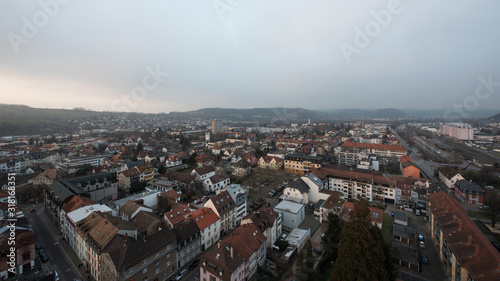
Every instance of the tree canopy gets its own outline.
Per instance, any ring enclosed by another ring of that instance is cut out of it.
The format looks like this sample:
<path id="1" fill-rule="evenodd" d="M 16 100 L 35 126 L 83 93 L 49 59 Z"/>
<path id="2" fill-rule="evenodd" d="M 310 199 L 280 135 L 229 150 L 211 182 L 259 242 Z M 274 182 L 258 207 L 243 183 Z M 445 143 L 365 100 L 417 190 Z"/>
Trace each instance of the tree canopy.
<path id="1" fill-rule="evenodd" d="M 354 208 L 348 220 L 342 230 L 338 251 L 338 257 L 334 265 L 333 276 L 332 280 L 393 280 L 392 267 L 392 261 L 387 247 L 384 243 L 379 229 L 371 223 L 370 216 L 369 205 L 368 201 L 362 199 L 354 202 Z"/>

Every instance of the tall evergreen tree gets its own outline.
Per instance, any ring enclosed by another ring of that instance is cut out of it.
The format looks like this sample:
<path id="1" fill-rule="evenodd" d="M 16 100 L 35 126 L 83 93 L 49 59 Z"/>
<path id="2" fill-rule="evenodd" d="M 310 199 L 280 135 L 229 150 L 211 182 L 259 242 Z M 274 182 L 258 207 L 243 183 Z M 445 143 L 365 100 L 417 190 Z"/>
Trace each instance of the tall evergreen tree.
<path id="1" fill-rule="evenodd" d="M 350 213 L 350 217 L 341 232 L 341 238 L 338 251 L 338 257 L 335 263 L 332 280 L 364 280 L 368 281 L 373 280 L 391 280 L 391 275 L 387 269 L 388 262 L 387 261 L 386 247 L 382 239 L 382 235 L 377 233 L 378 229 L 371 223 L 369 207 L 368 201 L 361 199 L 354 202 L 354 210 Z"/>
<path id="2" fill-rule="evenodd" d="M 312 245 L 310 240 L 309 239 L 303 251 L 299 256 L 297 263 L 297 271 L 296 275 L 299 281 L 313 281 L 317 278 L 314 267 L 315 261 L 315 260 L 312 253 Z"/>
<path id="3" fill-rule="evenodd" d="M 337 257 L 338 246 L 341 236 L 342 222 L 339 216 L 335 214 L 331 213 L 328 216 L 328 225 L 327 229 L 321 239 L 321 243 L 325 252 L 325 259 L 328 261 L 335 261 Z"/>

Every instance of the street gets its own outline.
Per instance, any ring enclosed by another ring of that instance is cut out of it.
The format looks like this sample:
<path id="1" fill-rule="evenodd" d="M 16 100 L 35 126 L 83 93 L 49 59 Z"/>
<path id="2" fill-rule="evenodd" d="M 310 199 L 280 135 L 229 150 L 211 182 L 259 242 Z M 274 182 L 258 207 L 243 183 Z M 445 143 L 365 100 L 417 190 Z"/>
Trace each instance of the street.
<path id="1" fill-rule="evenodd" d="M 35 212 L 31 212 L 28 210 L 34 206 L 32 205 L 21 205 L 25 216 L 33 227 L 37 239 L 40 243 L 47 254 L 49 258 L 49 261 L 43 265 L 45 265 L 40 274 L 47 274 L 55 270 L 57 271 L 62 281 L 63 280 L 73 280 L 78 277 L 83 279 L 76 267 L 72 264 L 71 260 L 78 260 L 75 253 L 71 250 L 67 251 L 70 246 L 66 247 L 66 251 L 61 243 L 66 243 L 66 241 L 62 241 L 62 236 L 55 226 L 55 225 L 50 222 L 43 209 L 43 203 L 39 203 L 35 205 Z M 74 255 L 71 258 L 70 255 Z"/>

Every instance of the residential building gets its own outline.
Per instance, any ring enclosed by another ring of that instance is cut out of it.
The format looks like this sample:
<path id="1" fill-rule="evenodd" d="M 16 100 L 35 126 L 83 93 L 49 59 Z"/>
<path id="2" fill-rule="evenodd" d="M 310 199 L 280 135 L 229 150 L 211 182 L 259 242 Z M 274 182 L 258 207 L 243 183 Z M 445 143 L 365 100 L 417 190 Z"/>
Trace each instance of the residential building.
<path id="1" fill-rule="evenodd" d="M 207 179 L 203 181 L 203 186 L 205 191 L 217 193 L 217 191 L 224 189 L 230 184 L 230 178 L 226 175 L 222 173 L 216 173 L 216 174 Z"/>
<path id="2" fill-rule="evenodd" d="M 73 193 L 80 195 L 85 194 L 89 196 L 95 202 L 103 204 L 113 200 L 117 199 L 118 193 L 118 181 L 115 172 L 103 172 L 68 179 L 60 181 L 63 185 Z"/>
<path id="3" fill-rule="evenodd" d="M 396 177 L 386 177 L 380 172 L 369 170 L 357 169 L 353 168 L 347 169 L 343 169 L 339 167 L 322 167 L 312 173 L 323 181 L 323 189 L 342 192 L 345 199 L 355 199 L 359 196 L 368 200 L 371 201 L 375 200 L 387 203 L 395 203 L 396 195 L 395 189 L 396 185 Z"/>
<path id="4" fill-rule="evenodd" d="M 481 207 L 484 203 L 484 197 L 485 193 L 483 189 L 477 185 L 469 181 L 465 180 L 458 180 L 455 184 L 455 197 L 463 204 L 472 205 Z"/>
<path id="5" fill-rule="evenodd" d="M 343 151 L 356 152 L 361 152 L 367 155 L 374 154 L 380 157 L 398 157 L 406 155 L 406 151 L 403 146 L 399 145 L 380 144 L 364 143 L 358 143 L 347 141 L 340 146 L 340 152 Z"/>
<path id="6" fill-rule="evenodd" d="M 292 181 L 287 185 L 283 191 L 283 194 L 287 196 L 287 197 L 294 198 L 301 200 L 304 204 L 308 204 L 309 202 L 309 191 L 310 187 L 306 184 L 302 178 L 299 178 L 298 180 Z"/>
<path id="7" fill-rule="evenodd" d="M 204 166 L 196 168 L 190 173 L 190 174 L 196 177 L 196 181 L 201 182 L 203 182 L 211 177 L 215 175 L 215 170 L 213 166 Z"/>
<path id="8" fill-rule="evenodd" d="M 284 163 L 284 169 L 286 173 L 298 175 L 303 175 L 308 173 L 312 171 L 312 169 L 316 169 L 320 167 L 324 161 L 323 157 L 319 156 L 309 156 L 301 154 L 291 154 L 285 156 Z"/>
<path id="9" fill-rule="evenodd" d="M 229 243 L 222 247 L 214 247 L 202 255 L 200 259 L 200 280 L 207 281 L 241 281 L 246 280 L 245 271 L 245 259 L 240 255 L 236 249 L 237 245 L 233 245 Z"/>
<path id="10" fill-rule="evenodd" d="M 223 129 L 223 120 L 219 120 L 215 119 L 211 121 L 211 134 L 213 135 L 217 134 L 222 133 Z"/>
<path id="11" fill-rule="evenodd" d="M 345 202 L 344 197 L 342 192 L 337 191 L 333 191 L 320 207 L 320 213 L 319 217 L 320 223 L 327 222 L 328 222 L 328 215 L 331 213 L 335 214 L 340 216 L 344 202 Z"/>
<path id="12" fill-rule="evenodd" d="M 119 173 L 118 177 L 119 181 L 119 188 L 129 193 L 131 186 L 140 181 L 140 174 L 139 170 L 134 167 L 134 168 L 126 170 L 120 173 Z"/>
<path id="13" fill-rule="evenodd" d="M 164 214 L 164 220 L 167 227 L 172 228 L 176 225 L 183 221 L 187 219 L 189 215 L 192 211 L 189 207 L 188 205 L 182 205 L 180 206 L 172 209 Z"/>
<path id="14" fill-rule="evenodd" d="M 66 214 L 65 227 L 65 231 L 64 236 L 66 240 L 72 249 L 77 253 L 77 243 L 76 245 L 77 232 L 76 228 L 79 223 L 84 219 L 94 212 L 99 212 L 109 214 L 111 215 L 112 209 L 105 205 L 96 204 L 90 205 L 83 206 Z"/>
<path id="15" fill-rule="evenodd" d="M 305 217 L 305 205 L 286 200 L 282 200 L 279 204 L 275 206 L 273 210 L 280 213 L 282 218 L 282 227 L 290 230 L 294 228 L 298 228 L 303 221 Z"/>
<path id="16" fill-rule="evenodd" d="M 231 245 L 235 245 L 238 252 L 244 258 L 245 264 L 245 275 L 247 281 L 257 272 L 257 267 L 263 265 L 267 252 L 267 245 L 266 236 L 253 224 L 244 224 L 237 228 L 220 243 L 222 248 L 228 243 Z"/>
<path id="17" fill-rule="evenodd" d="M 200 230 L 201 236 L 201 251 L 204 251 L 217 242 L 220 238 L 221 225 L 220 221 L 220 217 L 210 208 L 203 207 L 194 211 L 188 215 L 187 219 L 193 219 L 197 225 Z"/>
<path id="18" fill-rule="evenodd" d="M 464 180 L 463 176 L 459 173 L 457 169 L 451 166 L 446 166 L 439 169 L 438 168 L 439 179 L 450 189 L 454 189 L 455 187 L 455 183 L 459 180 Z"/>
<path id="19" fill-rule="evenodd" d="M 238 177 L 243 177 L 251 174 L 251 165 L 247 160 L 243 159 L 242 159 L 237 162 L 233 164 L 233 175 L 237 176 Z"/>
<path id="20" fill-rule="evenodd" d="M 135 241 L 123 235 L 115 235 L 102 251 L 102 280 L 110 280 L 114 281 L 123 280 L 166 280 L 174 275 L 177 270 L 177 248 L 176 237 L 172 229 L 164 229 L 148 237 Z"/>
<path id="21" fill-rule="evenodd" d="M 59 229 L 62 234 L 66 239 L 67 237 L 67 230 L 66 228 L 67 224 L 66 222 L 67 218 L 67 214 L 76 210 L 82 207 L 96 204 L 96 202 L 95 202 L 89 198 L 84 197 L 75 195 L 73 195 L 70 200 L 62 205 L 60 210 L 59 213 Z"/>
<path id="22" fill-rule="evenodd" d="M 150 212 L 154 211 L 150 208 L 141 203 L 134 201 L 130 200 L 127 202 L 120 208 L 119 213 L 120 218 L 127 221 L 131 221 L 140 211 L 145 211 Z"/>
<path id="23" fill-rule="evenodd" d="M 32 183 L 35 185 L 49 185 L 53 183 L 55 181 L 59 180 L 61 177 L 62 172 L 56 169 L 48 169 L 36 176 L 35 178 L 28 180 L 28 183 Z"/>
<path id="24" fill-rule="evenodd" d="M 414 162 L 413 158 L 405 155 L 400 157 L 400 168 L 403 174 L 403 176 L 407 177 L 420 178 L 420 170 L 416 164 Z"/>
<path id="25" fill-rule="evenodd" d="M 445 192 L 439 192 L 428 195 L 427 213 L 429 217 L 429 226 L 432 240 L 437 246 L 439 255 L 441 260 L 445 266 L 447 274 L 451 280 L 500 280 L 500 254 L 471 219 L 468 217 L 467 212 L 460 204 L 460 203 Z"/>
<path id="26" fill-rule="evenodd" d="M 0 227 L 0 278 L 3 280 L 16 276 L 21 276 L 26 272 L 35 268 L 35 261 L 36 257 L 35 252 L 35 248 L 36 236 L 29 230 L 16 226 L 13 230 L 15 234 L 12 240 L 10 239 L 11 235 L 11 227 L 8 226 L 7 223 L 3 223 Z M 14 257 L 16 274 L 9 273 L 8 270 L 12 266 L 7 263 L 11 261 L 10 254 L 11 256 L 14 251 Z M 15 243 L 8 243 L 13 240 Z"/>
<path id="27" fill-rule="evenodd" d="M 227 233 L 235 227 L 236 227 L 236 205 L 229 192 L 227 191 L 222 191 L 205 202 L 204 207 L 211 208 L 220 218 L 220 226 L 221 234 Z"/>
<path id="28" fill-rule="evenodd" d="M 370 213 L 369 212 L 370 219 L 374 225 L 380 228 L 381 229 L 382 228 L 382 224 L 383 210 L 381 209 L 376 208 L 372 207 L 369 207 Z M 344 220 L 348 220 L 349 218 L 350 213 L 354 210 L 354 206 L 353 202 L 345 201 L 343 205 L 342 212 L 342 216 Z"/>
<path id="29" fill-rule="evenodd" d="M 339 151 L 337 154 L 337 161 L 339 165 L 352 166 L 356 166 L 359 164 L 360 158 L 360 153 L 351 151 Z"/>
<path id="30" fill-rule="evenodd" d="M 241 221 L 241 225 L 252 223 L 265 235 L 267 243 L 268 248 L 274 246 L 274 244 L 280 237 L 282 233 L 282 220 L 281 213 L 275 211 L 268 207 L 253 212 L 249 214 Z"/>
<path id="31" fill-rule="evenodd" d="M 201 253 L 201 237 L 200 230 L 194 220 L 188 219 L 177 224 L 173 229 L 177 239 L 177 258 L 178 268 L 182 268 L 189 263 Z"/>
<path id="32" fill-rule="evenodd" d="M 460 140 L 473 140 L 474 138 L 474 129 L 469 126 L 468 124 L 456 123 L 452 123 L 448 124 L 444 124 L 442 125 L 440 133 L 447 136 Z"/>
<path id="33" fill-rule="evenodd" d="M 143 164 L 132 167 L 132 168 L 124 171 L 120 173 L 118 177 L 119 179 L 119 187 L 129 193 L 131 187 L 138 182 L 151 182 L 153 179 L 153 174 L 154 168 L 149 164 Z"/>
<path id="34" fill-rule="evenodd" d="M 284 162 L 282 158 L 271 156 L 267 155 L 269 156 L 262 156 L 258 161 L 258 167 L 260 168 L 264 168 L 276 170 L 280 170 L 284 168 L 283 167 Z"/>
<path id="35" fill-rule="evenodd" d="M 112 240 L 118 234 L 137 239 L 137 227 L 131 223 L 110 215 L 94 211 L 88 216 L 77 224 L 76 228 L 77 232 L 76 239 L 76 243 L 77 255 L 95 280 L 102 281 L 102 264 L 101 255 L 104 249 Z"/>
<path id="36" fill-rule="evenodd" d="M 138 232 L 138 237 L 140 238 L 144 237 L 148 237 L 154 234 L 163 228 L 164 228 L 164 222 L 162 218 L 151 212 L 147 211 L 141 210 L 129 221 L 137 226 Z"/>
<path id="37" fill-rule="evenodd" d="M 44 196 L 44 208 L 45 212 L 51 221 L 55 224 L 58 229 L 61 229 L 60 222 L 60 212 L 62 205 L 69 201 L 72 198 L 73 194 L 69 189 L 60 182 L 54 182 L 49 186 L 45 189 Z"/>
<path id="38" fill-rule="evenodd" d="M 89 156 L 87 157 L 71 158 L 67 158 L 57 164 L 57 169 L 69 174 L 72 174 L 81 169 L 87 166 L 96 167 L 103 165 L 104 165 L 105 161 L 105 157 L 103 156 Z"/>
<path id="39" fill-rule="evenodd" d="M 242 218 L 244 218 L 247 214 L 247 191 L 239 185 L 237 184 L 232 184 L 223 189 L 223 190 L 227 190 L 232 198 L 236 205 L 236 225 L 238 225 Z M 222 190 L 221 190 L 217 192 L 221 192 Z"/>

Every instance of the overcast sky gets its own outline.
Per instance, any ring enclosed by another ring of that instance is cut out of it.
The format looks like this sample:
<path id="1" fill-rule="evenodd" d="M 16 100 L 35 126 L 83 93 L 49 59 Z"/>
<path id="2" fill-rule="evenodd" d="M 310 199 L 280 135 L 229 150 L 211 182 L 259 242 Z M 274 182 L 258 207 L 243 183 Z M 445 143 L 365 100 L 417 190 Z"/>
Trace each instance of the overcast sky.
<path id="1" fill-rule="evenodd" d="M 449 108 L 457 104 L 478 102 L 479 107 L 500 109 L 500 86 L 488 87 L 496 91 L 489 96 L 487 87 L 482 87 L 481 99 L 474 96 L 481 76 L 500 82 L 500 1 L 428 1 L 276 0 L 184 0 L 136 1 L 0 0 L 0 103 L 23 104 L 35 107 L 64 108 L 84 107 L 96 110 L 117 111 L 162 112 L 193 110 L 205 107 L 251 108 L 256 107 L 301 107 L 311 109 L 361 108 L 369 109 L 390 107 L 404 109 Z"/>

